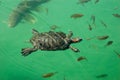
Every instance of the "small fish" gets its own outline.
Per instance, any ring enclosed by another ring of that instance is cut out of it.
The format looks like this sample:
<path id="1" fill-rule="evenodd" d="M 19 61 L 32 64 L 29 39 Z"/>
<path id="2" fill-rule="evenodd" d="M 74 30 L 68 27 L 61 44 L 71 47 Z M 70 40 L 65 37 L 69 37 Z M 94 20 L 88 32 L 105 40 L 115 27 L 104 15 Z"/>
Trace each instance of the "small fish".
<path id="1" fill-rule="evenodd" d="M 112 45 L 113 41 L 108 41 L 106 45 L 104 46 L 108 46 Z"/>
<path id="2" fill-rule="evenodd" d="M 120 8 L 119 7 L 116 7 L 112 10 L 116 10 Z"/>
<path id="3" fill-rule="evenodd" d="M 75 18 L 73 19 L 79 18 L 85 15 L 81 14 L 74 14 L 70 16 L 72 17 L 70 18 Z"/>
<path id="4" fill-rule="evenodd" d="M 88 2 L 92 0 L 78 0 L 80 1 L 76 4 L 83 4 Z"/>
<path id="5" fill-rule="evenodd" d="M 95 35 L 94 37 L 86 38 L 86 40 L 91 40 L 97 37 Z"/>
<path id="6" fill-rule="evenodd" d="M 88 25 L 89 27 L 88 28 L 91 32 L 92 28 L 92 27 L 89 23 Z"/>
<path id="7" fill-rule="evenodd" d="M 98 50 L 98 46 L 94 44 L 92 44 L 88 47 L 93 48 L 96 50 Z"/>
<path id="8" fill-rule="evenodd" d="M 118 53 L 118 52 L 114 50 L 114 51 L 117 55 L 120 59 L 120 53 Z"/>
<path id="9" fill-rule="evenodd" d="M 91 19 L 93 24 L 95 24 L 95 16 L 93 15 L 92 14 Z"/>
<path id="10" fill-rule="evenodd" d="M 101 20 L 102 21 L 100 21 L 103 26 L 106 27 L 107 27 L 107 24 Z"/>
<path id="11" fill-rule="evenodd" d="M 115 13 L 117 14 L 111 14 L 115 17 L 120 18 L 120 14 L 119 14 Z"/>
<path id="12" fill-rule="evenodd" d="M 86 59 L 88 58 L 81 56 L 77 58 L 77 61 L 86 60 L 88 60 Z"/>
<path id="13" fill-rule="evenodd" d="M 107 74 L 103 74 L 96 76 L 96 78 L 104 78 L 108 76 Z"/>
<path id="14" fill-rule="evenodd" d="M 51 77 L 57 73 L 58 72 L 50 72 L 52 73 L 47 73 L 42 75 L 43 78 L 47 78 Z"/>
<path id="15" fill-rule="evenodd" d="M 90 40 L 94 38 L 86 38 L 86 40 Z"/>
<path id="16" fill-rule="evenodd" d="M 99 0 L 96 0 L 95 3 L 95 4 L 99 2 Z"/>
<path id="17" fill-rule="evenodd" d="M 46 10 L 45 8 L 47 15 L 49 11 L 47 7 Z"/>
<path id="18" fill-rule="evenodd" d="M 63 80 L 66 80 L 66 77 L 64 76 Z"/>
<path id="19" fill-rule="evenodd" d="M 97 39 L 101 40 L 105 40 L 109 38 L 109 36 L 107 35 L 103 36 L 97 36 Z"/>

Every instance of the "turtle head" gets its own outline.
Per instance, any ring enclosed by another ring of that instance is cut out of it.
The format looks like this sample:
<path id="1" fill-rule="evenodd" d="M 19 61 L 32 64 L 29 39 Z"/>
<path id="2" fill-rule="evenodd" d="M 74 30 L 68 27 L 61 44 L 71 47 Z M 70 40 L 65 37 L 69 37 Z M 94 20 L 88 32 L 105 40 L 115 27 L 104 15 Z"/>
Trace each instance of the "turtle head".
<path id="1" fill-rule="evenodd" d="M 82 38 L 75 38 L 71 39 L 72 44 L 73 43 L 76 43 L 82 41 Z"/>

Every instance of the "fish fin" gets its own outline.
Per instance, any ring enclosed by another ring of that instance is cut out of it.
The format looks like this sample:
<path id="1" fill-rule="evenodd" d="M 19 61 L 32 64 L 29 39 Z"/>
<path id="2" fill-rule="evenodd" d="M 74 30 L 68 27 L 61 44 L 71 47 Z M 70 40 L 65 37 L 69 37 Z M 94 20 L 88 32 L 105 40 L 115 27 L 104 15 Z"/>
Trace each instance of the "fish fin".
<path id="1" fill-rule="evenodd" d="M 48 8 L 46 8 L 42 6 L 39 6 L 35 8 L 34 7 L 33 11 L 41 13 L 39 12 L 46 12 L 48 15 Z"/>
<path id="2" fill-rule="evenodd" d="M 5 20 L 6 21 L 3 21 L 1 22 L 6 24 L 9 23 Z"/>
<path id="3" fill-rule="evenodd" d="M 33 24 L 36 23 L 36 18 L 35 18 L 31 15 L 30 14 L 26 14 L 24 18 L 23 19 Z"/>

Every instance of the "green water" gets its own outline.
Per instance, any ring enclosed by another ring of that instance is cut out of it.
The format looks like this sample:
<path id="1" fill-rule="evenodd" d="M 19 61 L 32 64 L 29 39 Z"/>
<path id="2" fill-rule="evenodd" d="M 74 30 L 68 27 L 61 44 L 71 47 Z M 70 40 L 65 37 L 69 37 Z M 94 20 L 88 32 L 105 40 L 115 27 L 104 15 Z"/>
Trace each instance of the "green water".
<path id="1" fill-rule="evenodd" d="M 22 22 L 18 24 L 15 28 L 9 28 L 6 23 L 7 20 L 9 16 L 12 11 L 17 5 L 17 4 L 21 2 L 21 0 L 1 0 L 0 7 L 0 37 L 1 35 L 0 42 L 0 80 L 120 80 L 120 59 L 114 52 L 115 49 L 119 54 L 120 52 L 120 36 L 119 38 L 120 31 L 119 33 L 120 27 L 120 18 L 116 18 L 111 14 L 116 13 L 120 14 L 120 0 L 100 0 L 98 3 L 94 4 L 95 0 L 91 0 L 90 2 L 83 4 L 85 5 L 77 4 L 78 0 L 51 0 L 50 2 L 42 4 L 41 6 L 45 9 L 46 7 L 48 10 L 48 15 L 45 10 L 44 10 L 39 13 L 35 13 L 35 18 L 36 16 L 37 22 L 33 24 L 26 22 Z M 25 57 L 21 55 L 21 49 L 25 47 L 32 47 L 31 43 L 26 42 L 31 38 L 32 34 L 32 28 L 36 29 L 40 32 L 50 31 L 49 30 L 51 25 L 56 25 L 60 27 L 55 30 L 58 31 L 62 31 L 66 33 L 70 30 L 74 33 L 73 37 L 80 37 L 84 40 L 83 41 L 79 43 L 73 44 L 71 45 L 81 50 L 78 54 L 69 49 L 61 51 L 40 51 L 40 50 L 30 55 Z M 91 32 L 88 28 L 88 23 L 93 23 L 90 19 L 92 14 L 96 18 L 95 22 L 96 26 L 92 25 L 92 30 Z M 96 36 L 102 36 L 104 35 L 109 35 L 109 38 L 105 40 L 99 40 L 95 38 L 90 40 L 85 39 L 90 38 Z M 84 15 L 83 17 L 76 19 L 74 19 L 70 18 L 71 15 L 76 13 L 80 13 Z M 42 75 L 51 72 L 59 72 L 49 78 L 43 78 Z M 81 56 L 85 56 L 88 60 L 77 61 L 77 58 Z M 109 41 L 113 41 L 113 44 L 106 47 L 104 45 Z M 106 74 L 109 76 L 98 78 L 95 77 L 102 74 Z M 108 26 L 106 27 L 100 23 L 100 20 L 104 21 L 104 23 Z M 63 78 L 65 77 L 66 79 Z"/>

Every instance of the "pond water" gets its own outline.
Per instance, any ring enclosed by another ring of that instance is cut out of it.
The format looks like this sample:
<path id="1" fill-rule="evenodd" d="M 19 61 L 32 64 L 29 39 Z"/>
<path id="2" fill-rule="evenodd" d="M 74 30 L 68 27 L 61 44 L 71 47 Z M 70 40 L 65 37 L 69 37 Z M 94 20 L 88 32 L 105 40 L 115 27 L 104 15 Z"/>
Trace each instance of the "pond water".
<path id="1" fill-rule="evenodd" d="M 39 10 L 37 7 L 38 13 L 34 10 L 30 10 L 30 12 L 23 13 L 27 15 L 31 14 L 34 19 L 30 18 L 30 15 L 27 19 L 27 21 L 22 18 L 14 27 L 10 27 L 8 23 L 12 21 L 12 19 L 9 19 L 12 12 L 18 14 L 17 10 L 18 5 L 24 1 L 28 10 L 30 6 L 27 6 L 27 1 L 40 1 L 38 0 L 0 0 L 0 37 L 1 35 L 0 42 L 0 80 L 120 80 L 120 36 L 119 38 L 120 31 L 119 33 L 120 27 L 120 0 L 51 0 L 48 2 L 41 2 L 41 4 L 39 4 Z M 77 53 L 69 49 L 64 50 L 50 51 L 43 51 L 39 50 L 29 55 L 24 57 L 21 53 L 21 49 L 27 47 L 32 47 L 31 43 L 29 41 L 33 34 L 32 33 L 32 29 L 36 29 L 40 32 L 47 32 L 55 28 L 55 32 L 60 31 L 61 31 L 67 34 L 71 31 L 72 31 L 74 35 L 73 34 L 72 38 L 77 37 L 84 39 L 79 43 L 73 44 L 70 45 L 72 46 L 79 49 L 81 51 Z M 47 75 L 47 77 L 43 77 L 43 75 Z M 16 15 L 16 20 L 18 20 L 17 16 Z M 79 60 L 77 58 L 81 57 Z M 39 0 L 42 1 L 44 0 Z"/>

